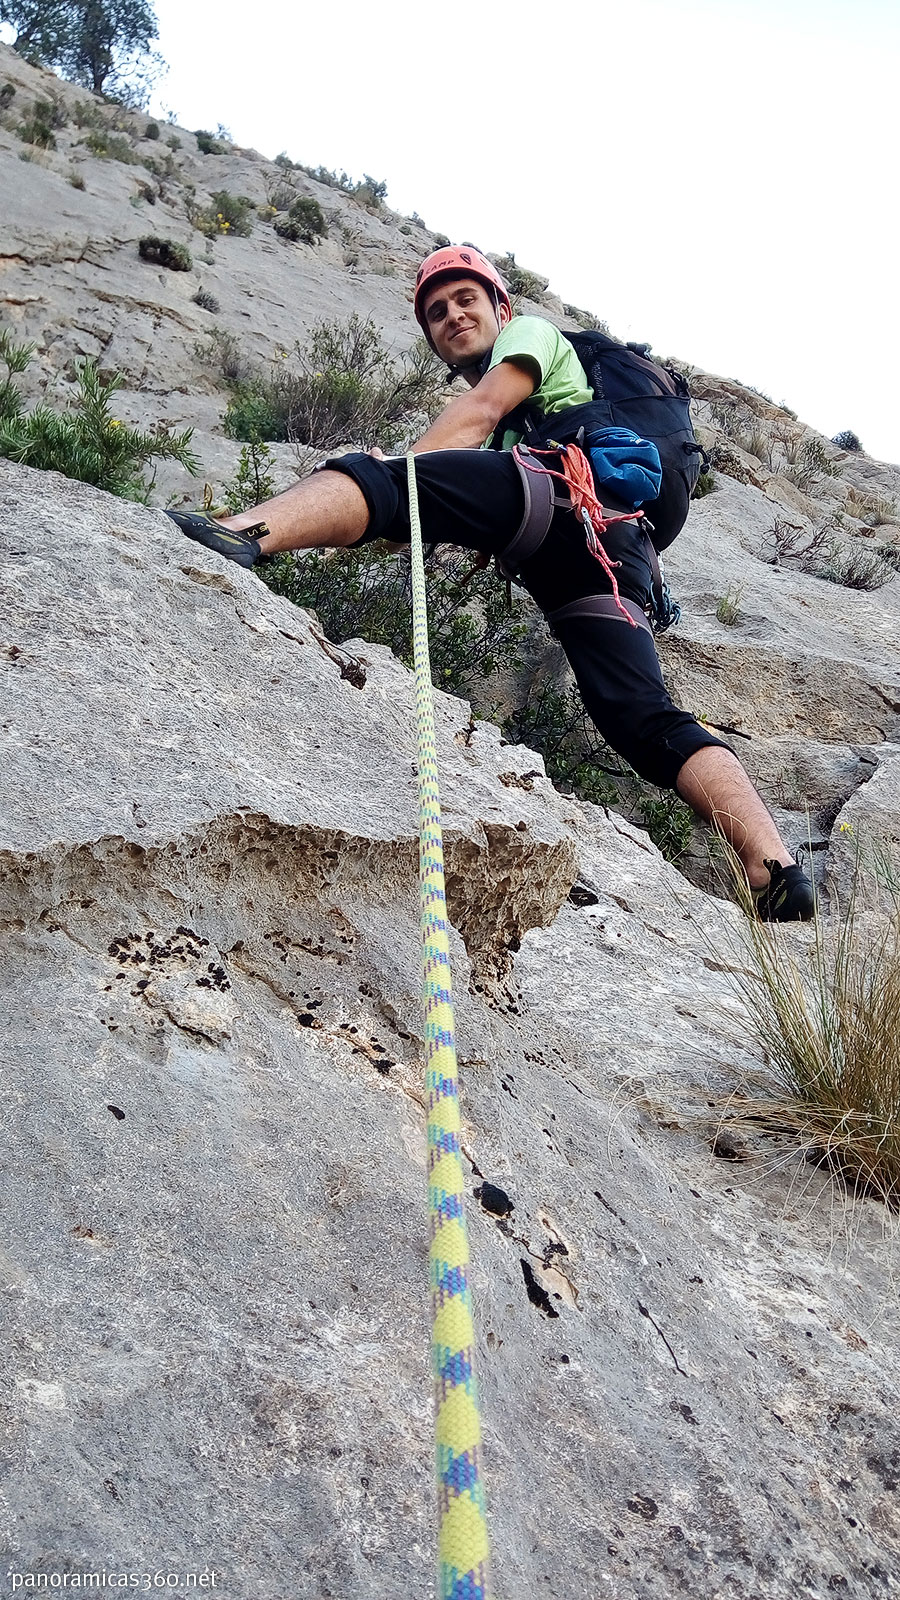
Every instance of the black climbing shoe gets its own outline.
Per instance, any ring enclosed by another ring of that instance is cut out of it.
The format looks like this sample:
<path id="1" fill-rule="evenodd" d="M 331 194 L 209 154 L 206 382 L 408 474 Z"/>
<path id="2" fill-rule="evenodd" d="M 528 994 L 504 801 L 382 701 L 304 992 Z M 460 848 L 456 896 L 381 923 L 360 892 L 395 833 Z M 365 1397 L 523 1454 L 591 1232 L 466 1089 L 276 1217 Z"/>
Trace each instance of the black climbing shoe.
<path id="1" fill-rule="evenodd" d="M 187 537 L 248 568 L 265 559 L 257 538 L 252 537 L 266 534 L 269 530 L 264 522 L 254 525 L 251 531 L 235 532 L 227 529 L 206 514 L 166 511 L 166 515 L 170 517 Z"/>
<path id="2" fill-rule="evenodd" d="M 770 872 L 770 883 L 755 896 L 755 909 L 760 920 L 769 922 L 806 921 L 813 918 L 815 911 L 815 897 L 813 885 L 798 865 L 781 866 L 777 861 L 765 860 L 764 864 Z"/>

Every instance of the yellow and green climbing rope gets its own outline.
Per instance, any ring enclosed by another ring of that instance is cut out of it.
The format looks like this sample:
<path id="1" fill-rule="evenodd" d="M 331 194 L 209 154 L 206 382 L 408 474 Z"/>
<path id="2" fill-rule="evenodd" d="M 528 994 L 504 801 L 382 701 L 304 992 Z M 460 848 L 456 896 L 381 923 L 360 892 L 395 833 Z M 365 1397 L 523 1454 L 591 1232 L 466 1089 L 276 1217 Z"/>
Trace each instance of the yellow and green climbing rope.
<path id="1" fill-rule="evenodd" d="M 464 1212 L 464 1177 L 460 1152 L 459 1095 L 444 881 L 443 851 L 422 544 L 414 456 L 407 456 L 411 533 L 414 653 L 418 741 L 421 925 L 427 1121 L 427 1149 L 432 1317 L 432 1363 L 435 1405 L 436 1465 L 439 1524 L 439 1600 L 489 1600 L 488 1544 L 469 1269 L 469 1251 Z"/>

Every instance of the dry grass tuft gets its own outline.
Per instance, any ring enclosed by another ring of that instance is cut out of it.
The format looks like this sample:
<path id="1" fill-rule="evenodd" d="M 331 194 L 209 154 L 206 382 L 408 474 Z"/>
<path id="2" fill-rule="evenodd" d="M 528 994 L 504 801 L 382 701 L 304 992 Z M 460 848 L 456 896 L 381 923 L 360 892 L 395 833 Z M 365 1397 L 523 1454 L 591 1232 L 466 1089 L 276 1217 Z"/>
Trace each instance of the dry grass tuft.
<path id="1" fill-rule="evenodd" d="M 749 1112 L 753 1120 L 768 1119 L 782 1131 L 792 1130 L 811 1158 L 842 1179 L 852 1193 L 879 1198 L 893 1210 L 900 1210 L 900 886 L 894 885 L 894 906 L 888 916 L 869 909 L 860 871 L 845 915 L 826 920 L 817 913 L 810 939 L 800 942 L 792 931 L 747 917 L 748 970 L 736 977 L 759 1041 L 779 1087 L 767 1107 L 757 1099 Z M 743 1103 L 741 1121 L 748 1116 L 748 1105 Z M 744 884 L 745 908 L 750 894 Z"/>

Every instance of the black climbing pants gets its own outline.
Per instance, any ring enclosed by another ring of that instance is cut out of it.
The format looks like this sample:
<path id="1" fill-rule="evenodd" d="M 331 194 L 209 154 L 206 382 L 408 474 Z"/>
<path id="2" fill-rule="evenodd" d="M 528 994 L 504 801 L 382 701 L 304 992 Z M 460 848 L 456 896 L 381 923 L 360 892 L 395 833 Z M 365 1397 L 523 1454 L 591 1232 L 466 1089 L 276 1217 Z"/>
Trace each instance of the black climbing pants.
<path id="1" fill-rule="evenodd" d="M 603 737 L 641 776 L 659 785 L 674 788 L 681 766 L 699 749 L 724 744 L 673 702 L 665 687 L 653 639 L 646 630 L 613 617 L 579 617 L 552 625 L 572 668 L 586 709 Z M 427 543 L 445 542 L 498 555 L 510 544 L 523 517 L 524 494 L 518 468 L 510 454 L 487 450 L 444 450 L 417 455 L 416 469 L 423 536 Z M 556 509 L 548 535 L 539 550 L 522 568 L 519 577 L 545 615 L 583 596 L 612 593 L 608 577 L 587 548 L 583 528 L 567 506 Z M 361 543 L 383 537 L 397 542 L 410 540 L 406 459 L 400 456 L 379 460 L 361 452 L 326 461 L 325 468 L 344 472 L 356 482 L 367 502 L 371 521 Z M 651 595 L 652 574 L 636 522 L 613 523 L 602 541 L 615 568 L 620 594 L 643 608 Z"/>

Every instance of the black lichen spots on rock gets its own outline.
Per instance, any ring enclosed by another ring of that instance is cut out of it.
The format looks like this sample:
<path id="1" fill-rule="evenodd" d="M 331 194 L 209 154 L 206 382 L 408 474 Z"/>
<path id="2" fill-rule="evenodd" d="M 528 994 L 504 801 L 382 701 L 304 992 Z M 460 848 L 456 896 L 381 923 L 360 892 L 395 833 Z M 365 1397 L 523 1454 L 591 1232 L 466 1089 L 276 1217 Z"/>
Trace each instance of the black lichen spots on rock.
<path id="1" fill-rule="evenodd" d="M 514 1202 L 506 1191 L 499 1186 L 486 1180 L 474 1190 L 474 1196 L 480 1203 L 484 1211 L 497 1218 L 508 1217 L 514 1211 Z"/>
<path id="2" fill-rule="evenodd" d="M 626 1502 L 627 1509 L 647 1521 L 655 1520 L 658 1514 L 658 1506 L 651 1496 L 636 1494 Z"/>
<path id="3" fill-rule="evenodd" d="M 873 1453 L 866 1457 L 866 1465 L 880 1480 L 885 1490 L 889 1492 L 897 1492 L 900 1487 L 900 1450 L 896 1449 L 888 1453 Z"/>
<path id="4" fill-rule="evenodd" d="M 520 1261 L 528 1299 L 540 1312 L 549 1318 L 559 1318 L 559 1313 L 552 1304 L 551 1297 L 538 1281 L 528 1260 L 523 1257 Z"/>
<path id="5" fill-rule="evenodd" d="M 567 897 L 570 903 L 580 908 L 599 904 L 599 895 L 586 885 L 577 881 L 571 888 Z"/>
<path id="6" fill-rule="evenodd" d="M 674 1413 L 681 1416 L 685 1421 L 691 1425 L 696 1426 L 700 1425 L 690 1406 L 686 1403 L 673 1400 L 670 1403 L 669 1409 Z"/>

